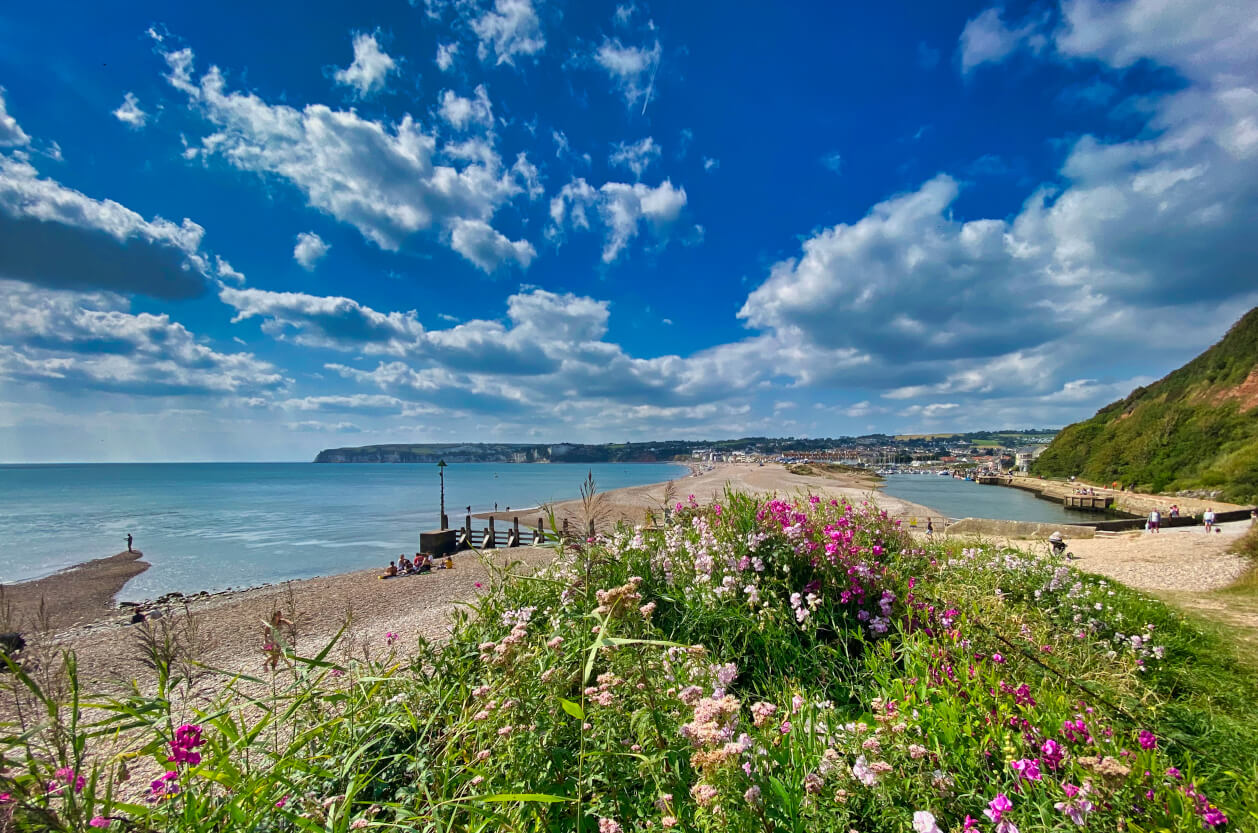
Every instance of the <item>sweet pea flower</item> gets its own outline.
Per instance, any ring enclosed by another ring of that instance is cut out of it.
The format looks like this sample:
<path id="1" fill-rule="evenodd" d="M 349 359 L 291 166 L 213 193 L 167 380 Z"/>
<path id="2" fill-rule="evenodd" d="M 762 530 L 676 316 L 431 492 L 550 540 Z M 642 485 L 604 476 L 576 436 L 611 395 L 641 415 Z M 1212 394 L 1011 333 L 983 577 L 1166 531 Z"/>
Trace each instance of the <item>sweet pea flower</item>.
<path id="1" fill-rule="evenodd" d="M 1019 777 L 1028 781 L 1037 781 L 1041 780 L 1042 776 L 1037 759 L 1029 758 L 1015 761 L 1011 764 L 1015 771 L 1018 773 Z"/>
<path id="2" fill-rule="evenodd" d="M 106 828 L 111 824 L 111 820 L 101 816 L 95 816 L 89 822 L 89 826 L 96 828 Z"/>
<path id="3" fill-rule="evenodd" d="M 915 833 L 942 833 L 933 814 L 927 811 L 915 811 L 913 817 L 913 821 L 912 825 Z"/>
<path id="4" fill-rule="evenodd" d="M 1004 813 L 1012 809 L 1012 803 L 1005 794 L 999 793 L 994 799 L 989 802 L 989 808 L 983 812 L 992 822 L 997 823 L 1001 821 Z"/>

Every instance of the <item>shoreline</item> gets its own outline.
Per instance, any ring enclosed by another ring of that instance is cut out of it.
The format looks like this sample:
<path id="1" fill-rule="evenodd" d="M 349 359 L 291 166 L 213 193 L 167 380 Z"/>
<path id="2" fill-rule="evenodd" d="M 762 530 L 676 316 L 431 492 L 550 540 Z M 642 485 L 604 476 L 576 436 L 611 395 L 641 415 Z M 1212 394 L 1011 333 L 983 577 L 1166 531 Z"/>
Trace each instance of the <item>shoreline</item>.
<path id="1" fill-rule="evenodd" d="M 466 552 L 454 557 L 455 569 L 378 581 L 379 567 L 221 591 L 171 596 L 143 607 L 162 628 L 181 628 L 195 622 L 206 664 L 228 672 L 256 673 L 262 662 L 259 637 L 261 623 L 277 608 L 296 624 L 301 652 L 324 644 L 335 635 L 348 615 L 353 620 L 337 653 L 391 650 L 407 656 L 420 639 L 444 639 L 453 615 L 478 596 L 491 580 L 491 568 L 515 564 L 530 572 L 554 560 L 554 549 L 526 547 L 485 551 L 483 559 Z M 42 596 L 56 601 L 50 628 L 22 628 L 28 637 L 53 650 L 74 649 L 88 678 L 115 686 L 142 675 L 131 618 L 134 608 L 112 605 L 108 599 L 126 580 L 148 568 L 138 551 L 97 559 L 43 579 L 3 586 L 7 602 L 15 601 L 14 591 L 25 594 L 25 611 Z M 686 503 L 691 493 L 701 504 L 721 499 L 726 487 L 751 493 L 791 496 L 805 492 L 857 502 L 872 500 L 893 517 L 943 517 L 939 512 L 878 492 L 873 480 L 852 475 L 796 475 L 779 465 L 719 464 L 677 480 L 599 493 L 603 529 L 618 520 L 638 523 L 665 498 Z M 1151 582 L 1148 573 L 1167 570 L 1183 545 L 1189 545 L 1207 560 L 1172 580 L 1188 587 L 1216 587 L 1233 579 L 1241 560 L 1222 554 L 1232 536 L 1169 536 L 1150 545 L 1170 547 L 1164 556 L 1148 549 L 1149 538 L 1078 541 L 1076 566 L 1143 586 Z M 579 499 L 555 504 L 556 519 L 577 518 L 584 509 Z M 386 644 L 385 633 L 396 633 L 396 647 Z"/>
<path id="2" fill-rule="evenodd" d="M 63 569 L 44 577 L 0 585 L 5 610 L 0 610 L 4 620 L 0 624 L 5 630 L 16 630 L 25 622 L 37 623 L 41 618 L 41 605 L 43 610 L 44 625 L 51 629 L 62 629 L 102 620 L 119 611 L 114 599 L 130 579 L 146 571 L 151 565 L 142 559 L 143 553 L 138 550 L 120 552 L 108 557 L 94 559 Z"/>
<path id="3" fill-rule="evenodd" d="M 207 602 L 213 604 L 288 587 L 378 573 L 386 564 L 364 570 L 353 570 L 215 591 L 203 590 L 176 591 L 150 600 L 116 599 L 129 580 L 150 568 L 138 551 L 95 559 L 42 578 L 2 586 L 16 614 L 16 623 L 26 628 L 36 623 L 39 599 L 47 599 L 54 630 L 113 623 L 139 609 L 167 606 Z M 595 520 L 598 528 L 607 528 L 617 522 L 643 523 L 650 511 L 659 519 L 666 502 L 686 501 L 692 493 L 701 504 L 719 500 L 727 487 L 755 494 L 792 494 L 810 492 L 855 501 L 872 500 L 894 516 L 942 516 L 938 511 L 879 492 L 876 479 L 844 474 L 793 474 L 780 464 L 725 463 L 699 464 L 678 461 L 689 473 L 671 480 L 596 493 Z M 473 518 L 510 523 L 514 516 L 554 513 L 558 525 L 566 518 L 580 527 L 587 521 L 580 497 L 545 505 L 506 512 L 474 513 Z M 522 528 L 535 528 L 536 517 L 522 518 Z"/>

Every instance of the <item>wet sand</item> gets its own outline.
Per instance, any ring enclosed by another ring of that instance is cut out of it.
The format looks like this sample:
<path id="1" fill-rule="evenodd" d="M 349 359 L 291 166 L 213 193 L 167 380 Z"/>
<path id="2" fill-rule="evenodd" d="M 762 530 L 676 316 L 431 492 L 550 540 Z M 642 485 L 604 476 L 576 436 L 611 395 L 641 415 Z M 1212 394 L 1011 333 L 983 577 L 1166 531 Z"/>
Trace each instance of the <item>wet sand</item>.
<path id="1" fill-rule="evenodd" d="M 113 598 L 131 578 L 147 570 L 150 565 L 141 560 L 142 552 L 136 550 L 86 562 L 43 578 L 25 582 L 0 585 L 3 601 L 0 607 L 0 630 L 33 630 L 40 627 L 58 630 L 99 620 L 118 613 Z"/>

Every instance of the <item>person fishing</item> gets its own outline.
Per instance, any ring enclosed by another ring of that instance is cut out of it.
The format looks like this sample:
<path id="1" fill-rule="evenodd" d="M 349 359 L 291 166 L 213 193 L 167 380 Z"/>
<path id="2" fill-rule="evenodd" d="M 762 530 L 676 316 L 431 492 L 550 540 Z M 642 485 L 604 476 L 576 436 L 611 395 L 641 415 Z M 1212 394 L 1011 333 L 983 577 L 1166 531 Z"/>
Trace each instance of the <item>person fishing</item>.
<path id="1" fill-rule="evenodd" d="M 129 532 L 126 536 L 127 550 L 128 554 L 129 553 L 133 552 L 133 537 Z"/>

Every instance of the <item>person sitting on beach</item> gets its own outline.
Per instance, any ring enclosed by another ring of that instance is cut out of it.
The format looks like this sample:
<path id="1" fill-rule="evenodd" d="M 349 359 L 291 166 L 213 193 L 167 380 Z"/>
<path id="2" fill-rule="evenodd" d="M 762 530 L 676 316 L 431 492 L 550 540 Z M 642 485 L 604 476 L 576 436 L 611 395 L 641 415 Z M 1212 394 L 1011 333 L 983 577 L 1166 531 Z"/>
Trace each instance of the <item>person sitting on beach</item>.
<path id="1" fill-rule="evenodd" d="M 1055 531 L 1050 535 L 1048 540 L 1052 549 L 1053 555 L 1060 556 L 1066 551 L 1066 542 L 1064 541 L 1060 531 Z"/>
<path id="2" fill-rule="evenodd" d="M 453 569 L 454 565 L 453 558 L 450 556 L 448 554 L 444 560 L 443 567 L 446 569 Z"/>
<path id="3" fill-rule="evenodd" d="M 292 627 L 292 622 L 283 617 L 282 611 L 276 609 L 272 614 L 269 621 L 263 626 L 263 637 L 264 667 L 269 667 L 270 671 L 275 671 L 279 660 L 283 652 L 282 644 L 283 640 L 281 628 L 286 625 Z"/>
<path id="4" fill-rule="evenodd" d="M 403 554 L 399 556 L 398 565 L 399 573 L 409 573 L 413 568 L 412 562 Z"/>
<path id="5" fill-rule="evenodd" d="M 391 560 L 384 573 L 380 578 L 388 578 L 397 576 L 398 572 L 394 562 Z"/>
<path id="6" fill-rule="evenodd" d="M 422 573 L 432 571 L 432 564 L 429 556 L 417 553 L 414 563 L 414 571 L 417 573 Z"/>

